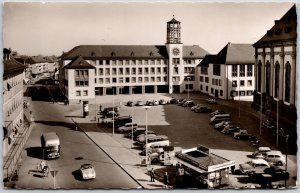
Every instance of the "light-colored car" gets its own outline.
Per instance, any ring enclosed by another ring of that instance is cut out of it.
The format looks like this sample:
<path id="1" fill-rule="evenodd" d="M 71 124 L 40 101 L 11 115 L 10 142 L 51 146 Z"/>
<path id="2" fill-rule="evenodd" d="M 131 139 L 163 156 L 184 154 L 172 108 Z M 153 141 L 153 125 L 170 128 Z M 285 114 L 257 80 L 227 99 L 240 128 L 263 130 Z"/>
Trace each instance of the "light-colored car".
<path id="1" fill-rule="evenodd" d="M 144 134 L 142 134 L 136 137 L 137 144 L 138 143 L 142 145 L 144 145 L 146 140 L 146 135 Z M 148 134 L 147 136 L 148 140 L 151 138 L 157 136 L 154 134 Z"/>
<path id="2" fill-rule="evenodd" d="M 210 116 L 212 117 L 216 115 L 222 114 L 226 114 L 226 112 L 222 110 L 214 110 L 216 111 L 212 112 Z"/>
<path id="3" fill-rule="evenodd" d="M 159 103 L 157 100 L 153 100 L 152 103 L 155 107 L 156 106 L 160 104 Z"/>
<path id="4" fill-rule="evenodd" d="M 287 164 L 286 163 L 286 162 L 285 158 L 280 151 L 271 150 L 271 151 L 266 152 L 265 155 L 264 159 L 268 162 L 271 163 Z"/>
<path id="5" fill-rule="evenodd" d="M 135 105 L 138 106 L 143 106 L 144 105 L 143 101 L 137 101 Z"/>
<path id="6" fill-rule="evenodd" d="M 233 137 L 236 139 L 244 139 L 249 140 L 253 138 L 253 136 L 246 131 L 248 130 L 241 130 L 238 132 L 233 133 Z"/>
<path id="7" fill-rule="evenodd" d="M 123 126 L 122 126 L 117 129 L 118 132 L 125 132 L 133 130 L 131 129 L 136 129 L 138 127 L 137 123 L 135 123 L 129 122 L 131 123 L 127 123 Z"/>
<path id="8" fill-rule="evenodd" d="M 181 106 L 186 107 L 191 107 L 195 106 L 195 103 L 192 101 L 187 101 Z"/>
<path id="9" fill-rule="evenodd" d="M 193 111 L 199 107 L 204 105 L 198 104 L 197 104 L 192 107 L 191 108 L 192 112 Z"/>
<path id="10" fill-rule="evenodd" d="M 96 173 L 94 167 L 93 168 L 92 164 L 83 164 L 82 166 L 81 164 L 80 170 L 81 176 L 83 180 L 94 179 L 96 178 Z"/>
<path id="11" fill-rule="evenodd" d="M 166 105 L 166 101 L 164 99 L 160 99 L 162 100 L 159 100 L 159 104 L 162 105 Z"/>
<path id="12" fill-rule="evenodd" d="M 266 173 L 264 172 L 270 168 L 270 167 L 269 163 L 266 160 L 262 159 L 254 159 L 252 160 L 240 165 L 239 164 L 240 170 L 242 173 L 250 175 L 261 174 Z"/>
<path id="13" fill-rule="evenodd" d="M 263 147 L 259 147 L 256 151 L 254 151 L 251 156 L 253 158 L 264 158 L 265 154 L 267 154 L 265 153 L 272 150 L 268 147 L 261 146 Z"/>

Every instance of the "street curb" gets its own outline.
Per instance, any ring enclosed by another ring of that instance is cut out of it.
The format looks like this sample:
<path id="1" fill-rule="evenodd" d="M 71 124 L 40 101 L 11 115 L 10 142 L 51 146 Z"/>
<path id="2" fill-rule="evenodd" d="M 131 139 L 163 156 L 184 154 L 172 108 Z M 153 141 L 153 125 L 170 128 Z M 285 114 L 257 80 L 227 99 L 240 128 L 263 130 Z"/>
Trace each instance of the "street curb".
<path id="1" fill-rule="evenodd" d="M 138 180 L 137 180 L 129 173 L 118 163 L 102 148 L 83 130 L 78 123 L 79 130 L 80 129 L 91 141 L 105 153 L 111 160 L 115 163 L 128 175 L 143 189 L 145 189 L 143 185 L 138 182 Z M 75 121 L 73 120 L 72 120 L 73 122 Z"/>

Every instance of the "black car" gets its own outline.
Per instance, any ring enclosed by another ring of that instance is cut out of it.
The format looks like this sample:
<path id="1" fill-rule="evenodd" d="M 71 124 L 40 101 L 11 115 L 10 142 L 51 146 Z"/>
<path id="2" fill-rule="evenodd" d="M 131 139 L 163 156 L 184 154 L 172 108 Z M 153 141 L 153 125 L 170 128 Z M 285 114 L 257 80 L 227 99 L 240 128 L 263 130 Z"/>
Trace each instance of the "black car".
<path id="1" fill-rule="evenodd" d="M 211 113 L 212 111 L 212 109 L 208 107 L 204 106 L 201 106 L 197 108 L 194 110 L 196 113 Z"/>
<path id="2" fill-rule="evenodd" d="M 121 116 L 123 117 L 118 117 L 114 119 L 114 125 L 115 127 L 119 127 L 123 126 L 127 123 L 133 122 L 132 121 L 132 117 L 130 116 Z"/>
<path id="3" fill-rule="evenodd" d="M 142 134 L 147 130 L 144 128 L 138 128 L 136 129 L 132 132 L 128 132 L 127 137 L 130 138 L 132 137 L 132 133 L 133 134 L 133 138 L 136 139 L 134 138 L 141 134 Z"/>
<path id="4" fill-rule="evenodd" d="M 126 106 L 130 106 L 130 107 L 134 106 L 134 103 L 132 101 L 128 101 L 126 105 Z"/>
<path id="5" fill-rule="evenodd" d="M 221 133 L 226 134 L 232 134 L 236 132 L 239 132 L 241 130 L 240 127 L 233 125 L 229 125 L 225 126 L 225 127 L 221 132 Z"/>

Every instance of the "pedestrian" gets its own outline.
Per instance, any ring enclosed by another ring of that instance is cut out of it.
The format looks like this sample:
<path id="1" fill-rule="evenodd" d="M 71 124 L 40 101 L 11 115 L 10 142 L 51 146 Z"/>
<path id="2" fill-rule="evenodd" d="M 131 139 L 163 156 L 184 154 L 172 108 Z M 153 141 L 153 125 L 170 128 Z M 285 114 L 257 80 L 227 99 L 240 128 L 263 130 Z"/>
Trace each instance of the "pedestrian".
<path id="1" fill-rule="evenodd" d="M 100 112 L 102 112 L 102 105 L 100 105 Z"/>
<path id="2" fill-rule="evenodd" d="M 165 188 L 168 189 L 168 186 L 169 180 L 167 172 L 165 172 L 164 176 L 164 180 Z"/>
<path id="3" fill-rule="evenodd" d="M 155 178 L 154 177 L 155 175 L 153 167 L 150 172 L 150 180 L 151 182 L 155 182 Z"/>

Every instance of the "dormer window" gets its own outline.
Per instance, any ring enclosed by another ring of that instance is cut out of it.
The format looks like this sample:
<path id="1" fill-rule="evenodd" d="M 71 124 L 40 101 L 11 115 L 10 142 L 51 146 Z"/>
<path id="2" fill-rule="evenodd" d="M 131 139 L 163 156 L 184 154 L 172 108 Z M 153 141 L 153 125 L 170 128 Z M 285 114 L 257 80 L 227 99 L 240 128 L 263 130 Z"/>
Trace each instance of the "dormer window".
<path id="1" fill-rule="evenodd" d="M 111 56 L 115 56 L 115 52 L 113 52 L 112 51 Z"/>
<path id="2" fill-rule="evenodd" d="M 96 56 L 96 54 L 93 50 L 93 52 L 91 52 L 91 56 L 94 57 Z"/>
<path id="3" fill-rule="evenodd" d="M 132 56 L 134 56 L 134 52 L 132 50 L 131 55 Z"/>
<path id="4" fill-rule="evenodd" d="M 153 56 L 153 52 L 151 51 L 149 55 L 152 56 Z"/>
<path id="5" fill-rule="evenodd" d="M 191 50 L 190 55 L 191 56 L 195 55 L 194 54 Z"/>
<path id="6" fill-rule="evenodd" d="M 281 34 L 282 30 L 282 28 L 276 28 L 275 31 L 276 36 L 277 35 Z"/>

